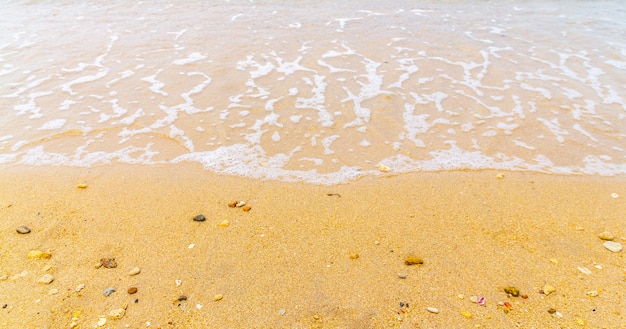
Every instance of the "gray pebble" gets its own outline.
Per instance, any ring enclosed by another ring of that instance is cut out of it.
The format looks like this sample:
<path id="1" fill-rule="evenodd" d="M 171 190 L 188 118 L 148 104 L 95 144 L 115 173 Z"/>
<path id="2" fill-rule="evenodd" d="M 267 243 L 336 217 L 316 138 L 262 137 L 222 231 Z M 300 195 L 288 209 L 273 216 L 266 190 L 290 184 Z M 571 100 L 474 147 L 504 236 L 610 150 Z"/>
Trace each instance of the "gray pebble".
<path id="1" fill-rule="evenodd" d="M 398 277 L 402 279 L 406 279 L 408 275 L 405 273 L 398 273 Z"/>
<path id="2" fill-rule="evenodd" d="M 201 214 L 198 215 L 193 218 L 194 221 L 202 222 L 206 220 L 205 216 Z"/>
<path id="3" fill-rule="evenodd" d="M 109 296 L 116 291 L 115 288 L 110 287 L 106 289 L 105 290 L 103 294 L 105 294 L 103 295 L 107 297 Z"/>
<path id="4" fill-rule="evenodd" d="M 16 229 L 17 233 L 22 234 L 27 234 L 31 232 L 31 230 L 26 226 L 22 226 L 24 225 L 20 226 Z"/>

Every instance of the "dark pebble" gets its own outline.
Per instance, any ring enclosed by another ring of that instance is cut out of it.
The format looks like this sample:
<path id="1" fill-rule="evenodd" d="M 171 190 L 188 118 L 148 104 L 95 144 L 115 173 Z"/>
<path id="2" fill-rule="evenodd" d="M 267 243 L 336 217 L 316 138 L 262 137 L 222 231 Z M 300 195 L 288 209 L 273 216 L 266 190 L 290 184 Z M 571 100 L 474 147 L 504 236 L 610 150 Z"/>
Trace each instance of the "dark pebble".
<path id="1" fill-rule="evenodd" d="M 196 216 L 193 219 L 194 221 L 201 222 L 205 221 L 206 219 L 204 215 L 201 214 Z"/>
<path id="2" fill-rule="evenodd" d="M 180 301 L 186 301 L 188 297 L 184 295 L 180 295 L 182 296 L 179 296 L 177 300 Z"/>
<path id="3" fill-rule="evenodd" d="M 128 289 L 128 294 L 132 294 L 130 295 L 137 293 L 138 289 L 136 287 L 132 287 Z"/>
<path id="4" fill-rule="evenodd" d="M 17 233 L 22 234 L 27 234 L 31 232 L 31 230 L 26 226 L 20 226 L 16 229 Z"/>

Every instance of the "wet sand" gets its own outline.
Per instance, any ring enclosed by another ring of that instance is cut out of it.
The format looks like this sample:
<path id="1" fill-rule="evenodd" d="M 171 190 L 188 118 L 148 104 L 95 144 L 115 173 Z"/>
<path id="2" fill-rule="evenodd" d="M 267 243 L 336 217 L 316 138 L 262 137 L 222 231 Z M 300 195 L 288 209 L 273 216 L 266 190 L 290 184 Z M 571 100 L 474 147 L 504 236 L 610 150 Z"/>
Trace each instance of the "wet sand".
<path id="1" fill-rule="evenodd" d="M 610 230 L 623 245 L 626 241 L 626 177 L 559 176 L 507 171 L 500 180 L 494 171 L 420 173 L 365 179 L 336 187 L 254 180 L 213 175 L 192 164 L 151 168 L 123 166 L 86 168 L 4 168 L 0 174 L 0 277 L 0 328 L 68 328 L 74 322 L 75 328 L 92 328 L 112 310 L 128 306 L 122 319 L 107 318 L 103 328 L 513 328 L 626 328 L 626 278 L 625 251 L 611 253 L 597 234 Z M 103 257 L 116 258 L 117 268 L 95 268 Z M 226 205 L 233 200 L 245 200 L 252 209 L 248 212 Z M 52 253 L 50 259 L 28 259 L 31 249 Z M 403 263 L 408 254 L 423 258 L 424 264 L 408 266 Z M 503 288 L 515 287 L 528 298 L 507 296 Z M 55 278 L 51 284 L 37 283 L 46 272 Z M 471 296 L 486 297 L 483 307 L 469 300 Z M 27 225 L 33 232 L 18 235 L 16 227 Z M 557 290 L 549 295 L 540 292 L 547 283 Z M 203 223 L 191 220 L 200 213 L 208 218 Z M 135 266 L 142 269 L 136 276 L 127 275 Z M 102 295 L 109 286 L 117 290 L 109 296 Z M 126 293 L 131 286 L 139 290 L 134 295 Z M 86 287 L 79 292 L 74 291 L 81 283 Z M 437 308 L 438 314 L 427 311 L 428 307 Z M 89 187 L 76 188 L 82 182 Z"/>

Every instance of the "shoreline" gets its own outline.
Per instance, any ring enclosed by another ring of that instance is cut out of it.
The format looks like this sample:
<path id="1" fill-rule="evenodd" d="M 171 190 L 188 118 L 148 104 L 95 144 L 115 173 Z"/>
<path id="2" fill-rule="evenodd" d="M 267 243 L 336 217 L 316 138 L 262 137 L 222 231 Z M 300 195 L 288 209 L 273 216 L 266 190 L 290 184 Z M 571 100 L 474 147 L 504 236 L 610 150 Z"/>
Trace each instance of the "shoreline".
<path id="1" fill-rule="evenodd" d="M 330 186 L 255 180 L 211 174 L 191 164 L 159 167 L 106 166 L 89 168 L 6 168 L 0 176 L 0 204 L 2 252 L 0 288 L 3 292 L 0 326 L 38 328 L 92 327 L 113 310 L 127 306 L 121 319 L 106 318 L 105 328 L 186 328 L 229 327 L 266 328 L 495 327 L 595 327 L 618 328 L 626 321 L 624 312 L 626 280 L 624 251 L 613 253 L 604 248 L 598 234 L 609 230 L 618 242 L 625 243 L 626 177 L 562 176 L 523 172 L 504 172 L 501 180 L 494 171 L 429 172 L 363 179 L 342 185 Z M 116 258 L 117 268 L 94 268 L 102 257 Z M 51 259 L 29 259 L 26 254 L 33 249 L 51 253 Z M 245 200 L 252 209 L 248 212 L 226 205 L 233 200 Z M 508 297 L 503 288 L 513 286 L 529 298 Z M 408 266 L 403 261 L 409 254 L 422 258 L 425 264 Z M 36 282 L 45 273 L 55 278 L 49 285 Z M 486 297 L 484 307 L 470 301 L 471 296 Z M 29 226 L 31 233 L 20 235 L 14 230 L 21 225 Z M 557 290 L 549 295 L 539 292 L 548 284 Z M 113 286 L 117 291 L 105 298 L 103 290 Z M 200 213 L 207 218 L 203 223 L 191 220 Z M 142 271 L 135 276 L 127 275 L 136 266 Z M 129 287 L 137 287 L 137 294 L 128 294 Z M 86 284 L 80 292 L 74 291 L 79 284 Z"/>

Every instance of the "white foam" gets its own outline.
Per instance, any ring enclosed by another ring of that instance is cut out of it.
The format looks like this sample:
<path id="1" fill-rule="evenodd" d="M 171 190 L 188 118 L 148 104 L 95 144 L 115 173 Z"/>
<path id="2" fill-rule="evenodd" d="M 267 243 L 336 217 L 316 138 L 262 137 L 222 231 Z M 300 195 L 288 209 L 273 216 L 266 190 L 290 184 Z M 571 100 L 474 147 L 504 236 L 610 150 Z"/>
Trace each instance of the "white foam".
<path id="1" fill-rule="evenodd" d="M 43 124 L 38 130 L 53 130 L 62 128 L 66 123 L 68 121 L 65 119 L 53 119 Z"/>

